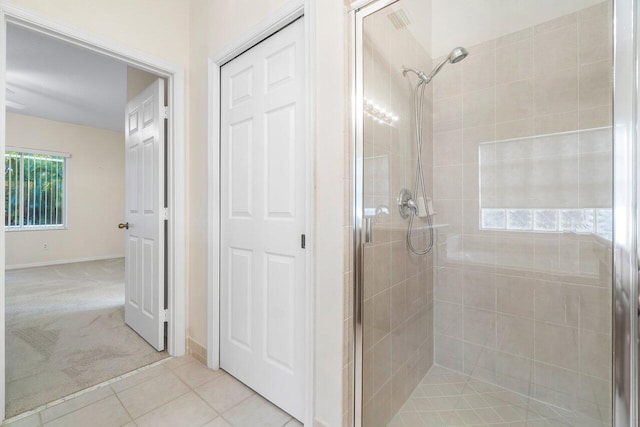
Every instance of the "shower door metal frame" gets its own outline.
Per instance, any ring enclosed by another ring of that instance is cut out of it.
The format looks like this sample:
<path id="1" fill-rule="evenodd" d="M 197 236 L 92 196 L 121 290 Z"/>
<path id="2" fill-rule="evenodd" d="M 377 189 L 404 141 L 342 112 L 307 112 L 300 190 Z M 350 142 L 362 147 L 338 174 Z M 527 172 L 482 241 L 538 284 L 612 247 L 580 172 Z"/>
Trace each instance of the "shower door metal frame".
<path id="1" fill-rule="evenodd" d="M 613 285 L 612 306 L 613 370 L 612 374 L 613 422 L 616 427 L 638 425 L 638 313 L 638 280 L 640 227 L 638 227 L 638 181 L 639 177 L 637 141 L 638 119 L 638 44 L 639 38 L 637 18 L 638 14 L 638 0 L 613 0 L 614 79 L 613 102 L 613 209 L 614 213 L 613 242 Z"/>
<path id="2" fill-rule="evenodd" d="M 640 262 L 640 248 L 637 243 L 640 238 L 638 191 L 640 151 L 636 149 L 640 109 L 638 105 L 639 96 L 638 91 L 640 47 L 640 30 L 637 22 L 640 0 L 612 0 L 613 6 L 614 84 L 613 94 L 613 206 L 614 210 L 612 316 L 612 411 L 614 427 L 626 427 L 638 424 L 638 385 L 640 374 L 638 370 L 639 342 L 639 304 L 638 281 Z M 363 210 L 363 174 L 364 170 L 363 145 L 364 91 L 362 42 L 364 18 L 400 0 L 358 0 L 352 3 L 351 16 L 353 27 L 351 39 L 352 66 L 351 71 L 353 169 L 354 194 L 353 203 L 353 243 L 354 277 L 353 326 L 354 330 L 353 421 L 355 427 L 363 427 L 363 322 L 362 313 L 364 221 Z"/>
<path id="3" fill-rule="evenodd" d="M 353 422 L 355 427 L 363 427 L 363 341 L 362 292 L 364 283 L 363 272 L 364 253 L 363 255 L 365 219 L 363 215 L 364 181 L 364 152 L 363 129 L 364 110 L 363 99 L 364 90 L 362 41 L 363 37 L 363 24 L 364 18 L 400 0 L 360 0 L 353 3 L 351 13 L 353 27 L 351 45 L 353 62 L 351 68 L 352 115 L 353 177 L 354 186 L 353 213 L 353 232 L 354 290 L 353 294 L 354 362 L 354 372 L 353 379 L 354 393 Z"/>

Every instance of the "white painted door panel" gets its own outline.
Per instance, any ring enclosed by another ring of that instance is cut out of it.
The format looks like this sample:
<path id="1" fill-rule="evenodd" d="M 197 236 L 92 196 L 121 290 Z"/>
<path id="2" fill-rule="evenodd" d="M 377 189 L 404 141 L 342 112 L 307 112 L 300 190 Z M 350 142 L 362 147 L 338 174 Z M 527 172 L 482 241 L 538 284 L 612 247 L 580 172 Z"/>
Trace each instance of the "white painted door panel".
<path id="1" fill-rule="evenodd" d="M 304 416 L 305 304 L 305 259 L 300 236 L 305 233 L 304 70 L 304 24 L 299 20 L 223 66 L 221 72 L 221 239 L 221 367 L 298 419 Z"/>
<path id="2" fill-rule="evenodd" d="M 125 322 L 154 347 L 158 350 L 164 350 L 164 220 L 163 216 L 164 200 L 164 84 L 162 80 L 158 79 L 127 104 L 126 117 L 126 156 L 125 160 L 126 180 L 126 220 L 130 227 L 126 230 L 125 267 Z"/>

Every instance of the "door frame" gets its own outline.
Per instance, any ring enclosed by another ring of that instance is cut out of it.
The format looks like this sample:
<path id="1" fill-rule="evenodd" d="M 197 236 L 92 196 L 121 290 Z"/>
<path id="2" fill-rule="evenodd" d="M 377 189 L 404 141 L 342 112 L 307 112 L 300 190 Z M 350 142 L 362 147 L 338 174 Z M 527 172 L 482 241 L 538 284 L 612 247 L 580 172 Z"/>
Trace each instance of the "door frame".
<path id="1" fill-rule="evenodd" d="M 168 321 L 167 350 L 170 356 L 180 356 L 185 354 L 186 323 L 185 292 L 185 126 L 184 120 L 185 108 L 185 73 L 184 69 L 160 59 L 113 41 L 53 20 L 47 17 L 7 3 L 0 0 L 0 129 L 6 129 L 5 89 L 6 85 L 6 36 L 7 24 L 14 24 L 87 49 L 99 54 L 107 56 L 166 79 L 168 88 L 167 94 L 169 115 L 166 138 L 167 142 L 167 203 L 169 215 L 166 245 L 168 300 Z M 4 420 L 6 391 L 5 382 L 5 359 L 5 232 L 3 226 L 0 235 L 0 319 L 0 420 Z M 6 144 L 6 136 L 4 131 L 0 131 L 0 154 L 4 155 Z M 4 186 L 0 186 L 0 199 L 4 200 Z"/>
<path id="2" fill-rule="evenodd" d="M 292 0 L 245 32 L 228 45 L 208 57 L 208 140 L 207 149 L 208 169 L 207 173 L 208 191 L 208 220 L 207 229 L 208 250 L 207 297 L 207 366 L 212 369 L 220 369 L 220 203 L 221 199 L 220 182 L 220 137 L 221 67 L 259 43 L 298 19 L 303 19 L 305 39 L 305 157 L 305 204 L 306 238 L 307 242 L 305 260 L 306 265 L 305 278 L 305 373 L 305 416 L 303 421 L 305 425 L 313 425 L 313 407 L 314 385 L 313 376 L 314 350 L 313 320 L 315 311 L 313 282 L 314 268 L 314 209 L 315 205 L 314 176 L 314 153 L 315 141 L 313 117 L 314 108 L 314 69 L 315 47 L 313 36 L 313 0 Z"/>

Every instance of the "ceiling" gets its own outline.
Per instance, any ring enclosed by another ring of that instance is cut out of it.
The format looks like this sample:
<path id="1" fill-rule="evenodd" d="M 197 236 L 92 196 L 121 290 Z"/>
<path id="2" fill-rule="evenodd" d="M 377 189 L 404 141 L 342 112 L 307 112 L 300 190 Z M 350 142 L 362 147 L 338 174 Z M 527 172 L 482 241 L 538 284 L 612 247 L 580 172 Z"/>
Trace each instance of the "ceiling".
<path id="1" fill-rule="evenodd" d="M 90 51 L 84 48 L 11 24 L 7 27 L 7 111 L 53 120 L 117 131 L 123 131 L 126 100 L 127 67 L 125 63 Z"/>

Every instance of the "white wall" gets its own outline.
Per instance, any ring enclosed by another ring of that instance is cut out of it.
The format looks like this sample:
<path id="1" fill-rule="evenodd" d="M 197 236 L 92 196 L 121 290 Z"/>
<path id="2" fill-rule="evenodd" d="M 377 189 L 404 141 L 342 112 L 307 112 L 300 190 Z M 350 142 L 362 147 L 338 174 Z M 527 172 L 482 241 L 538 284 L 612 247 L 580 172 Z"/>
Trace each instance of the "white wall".
<path id="1" fill-rule="evenodd" d="M 205 198 L 207 177 L 206 151 L 207 133 L 207 56 L 230 42 L 284 4 L 287 0 L 116 0 L 97 2 L 78 0 L 1 0 L 34 12 L 165 60 L 188 71 L 186 90 L 187 162 L 187 293 L 188 337 L 204 346 L 206 342 L 207 207 Z M 343 0 L 316 0 L 318 4 L 313 34 L 318 54 L 315 59 L 317 80 L 316 89 L 318 96 L 314 113 L 317 132 L 315 165 L 316 169 L 316 230 L 323 230 L 314 244 L 316 255 L 316 276 L 314 285 L 316 292 L 316 415 L 319 422 L 328 426 L 340 426 L 342 409 L 343 299 L 344 240 L 343 227 L 345 202 L 343 189 L 345 141 L 345 82 L 344 53 L 347 39 L 343 27 L 346 15 Z"/>
<path id="2" fill-rule="evenodd" d="M 70 153 L 72 158 L 67 159 L 67 229 L 59 230 L 6 232 L 6 266 L 10 268 L 32 264 L 124 255 L 124 233 L 116 227 L 124 218 L 124 133 L 53 121 L 24 115 L 8 113 L 7 118 L 7 146 Z M 49 249 L 43 250 L 45 242 Z"/>

